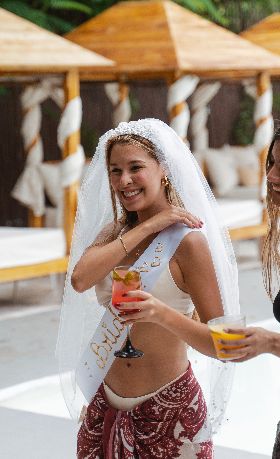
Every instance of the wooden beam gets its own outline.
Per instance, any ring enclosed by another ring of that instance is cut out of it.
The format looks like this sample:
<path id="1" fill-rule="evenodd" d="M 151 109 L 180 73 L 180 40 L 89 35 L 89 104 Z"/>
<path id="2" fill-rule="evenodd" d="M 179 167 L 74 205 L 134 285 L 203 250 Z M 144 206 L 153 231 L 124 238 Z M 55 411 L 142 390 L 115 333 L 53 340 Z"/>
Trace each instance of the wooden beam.
<path id="1" fill-rule="evenodd" d="M 67 255 L 70 253 L 70 249 L 77 205 L 78 181 L 70 186 L 66 187 L 64 190 L 64 229 L 66 241 L 66 251 Z M 76 69 L 67 73 L 65 77 L 64 91 L 65 97 L 65 106 L 73 99 L 79 96 L 80 92 L 79 87 L 79 75 Z M 63 159 L 64 159 L 77 151 L 77 148 L 80 143 L 80 130 L 73 133 L 66 139 L 63 150 Z"/>
<path id="2" fill-rule="evenodd" d="M 50 261 L 43 263 L 39 263 L 34 265 L 30 265 L 20 266 L 8 268 L 0 268 L 0 283 L 17 281 L 18 280 L 29 279 L 37 277 L 45 276 L 49 275 L 53 273 L 64 273 L 67 271 L 68 261 L 68 257 L 61 258 Z"/>
<path id="3" fill-rule="evenodd" d="M 229 229 L 229 233 L 232 240 L 252 239 L 264 236 L 267 232 L 267 225 L 266 223 L 263 223 L 256 225 L 237 228 L 231 229 Z"/>

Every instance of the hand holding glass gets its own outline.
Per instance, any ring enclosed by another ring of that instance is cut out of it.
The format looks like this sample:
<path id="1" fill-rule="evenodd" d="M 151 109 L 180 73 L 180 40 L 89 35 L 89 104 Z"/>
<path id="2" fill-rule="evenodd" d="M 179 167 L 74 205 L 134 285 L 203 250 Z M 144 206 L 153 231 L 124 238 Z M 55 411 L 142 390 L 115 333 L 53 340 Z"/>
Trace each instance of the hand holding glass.
<path id="1" fill-rule="evenodd" d="M 240 356 L 236 355 L 232 356 L 228 353 L 223 352 L 223 349 L 232 350 L 241 349 L 244 347 L 240 345 L 230 345 L 230 343 L 226 345 L 219 342 L 220 340 L 233 341 L 244 339 L 246 335 L 235 333 L 226 333 L 223 329 L 237 329 L 246 327 L 246 320 L 244 314 L 238 314 L 236 315 L 227 315 L 209 320 L 207 323 L 210 330 L 211 336 L 213 340 L 217 356 L 221 360 L 232 360 L 237 359 L 241 356 L 242 352 L 241 351 Z"/>
<path id="2" fill-rule="evenodd" d="M 114 269 L 112 275 L 113 279 L 112 292 L 112 305 L 118 310 L 120 303 L 129 302 L 134 302 L 141 301 L 138 297 L 127 297 L 126 294 L 131 291 L 141 289 L 141 279 L 140 274 L 137 270 L 132 270 L 127 266 L 120 266 L 115 268 Z M 137 358 L 143 356 L 143 352 L 134 348 L 131 343 L 129 330 L 129 326 L 127 326 L 127 339 L 123 349 L 115 352 L 115 357 L 128 358 Z M 136 312 L 136 310 L 126 310 L 126 314 Z"/>

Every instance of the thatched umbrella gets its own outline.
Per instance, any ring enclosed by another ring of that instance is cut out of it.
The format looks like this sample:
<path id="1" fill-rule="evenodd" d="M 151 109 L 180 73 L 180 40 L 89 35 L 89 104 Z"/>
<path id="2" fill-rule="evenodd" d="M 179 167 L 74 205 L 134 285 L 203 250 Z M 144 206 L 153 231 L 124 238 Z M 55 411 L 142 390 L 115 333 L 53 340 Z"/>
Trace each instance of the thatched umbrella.
<path id="1" fill-rule="evenodd" d="M 77 178 L 75 168 L 82 165 L 83 157 L 80 142 L 81 107 L 79 95 L 79 72 L 91 68 L 91 79 L 102 80 L 111 73 L 112 62 L 96 53 L 87 50 L 37 26 L 30 22 L 0 8 L 0 81 L 6 84 L 12 81 L 28 84 L 22 96 L 22 103 L 24 111 L 23 128 L 24 142 L 27 158 L 26 167 L 14 191 L 16 198 L 31 206 L 30 219 L 31 226 L 42 226 L 43 202 L 42 194 L 43 190 L 39 182 L 38 167 L 42 161 L 42 146 L 40 136 L 40 124 L 41 118 L 40 103 L 48 97 L 54 98 L 62 107 L 63 111 L 58 134 L 58 142 L 62 150 L 62 177 L 64 189 L 64 228 L 66 244 L 66 256 L 60 258 L 35 265 L 5 268 L 0 270 L 0 282 L 65 271 L 69 252 L 76 207 Z M 61 83 L 64 90 L 60 90 Z"/>
<path id="2" fill-rule="evenodd" d="M 208 134 L 206 129 L 207 115 L 206 105 L 216 93 L 220 83 L 209 84 L 209 80 L 241 80 L 254 77 L 257 83 L 257 104 L 264 94 L 266 99 L 270 99 L 270 73 L 278 73 L 280 69 L 280 58 L 229 31 L 191 12 L 169 0 L 145 0 L 139 1 L 120 2 L 94 18 L 89 20 L 66 35 L 68 39 L 86 48 L 99 53 L 117 63 L 116 71 L 120 86 L 109 86 L 108 91 L 110 97 L 117 109 L 115 116 L 115 123 L 124 119 L 121 107 L 127 100 L 128 90 L 127 83 L 132 80 L 165 79 L 168 84 L 168 109 L 171 126 L 185 139 L 190 116 L 186 102 L 187 97 L 193 93 L 200 79 L 202 83 L 194 95 L 193 130 L 195 146 L 202 149 L 207 147 Z M 264 159 L 271 136 L 271 107 L 264 112 L 256 108 L 256 147 L 259 154 L 263 172 Z M 235 237 L 246 237 L 250 234 L 255 237 L 265 233 L 266 225 L 264 219 L 261 225 L 249 228 L 247 232 L 235 230 L 231 233 Z M 82 78 L 90 79 L 92 74 L 87 72 Z M 207 79 L 207 84 L 203 83 Z"/>
<path id="3" fill-rule="evenodd" d="M 280 13 L 274 13 L 241 33 L 240 35 L 256 45 L 260 46 L 273 53 L 280 55 Z M 279 75 L 279 72 L 276 73 Z"/>

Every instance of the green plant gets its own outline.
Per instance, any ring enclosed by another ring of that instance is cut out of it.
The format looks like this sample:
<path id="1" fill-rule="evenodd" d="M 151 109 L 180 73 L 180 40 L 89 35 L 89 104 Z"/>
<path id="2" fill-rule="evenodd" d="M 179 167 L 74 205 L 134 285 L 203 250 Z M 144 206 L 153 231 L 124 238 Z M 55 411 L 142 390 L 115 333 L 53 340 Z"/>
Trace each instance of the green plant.
<path id="1" fill-rule="evenodd" d="M 83 122 L 81 126 L 81 143 L 83 146 L 85 153 L 86 157 L 91 158 L 97 146 L 100 135 L 97 131 L 91 128 Z"/>
<path id="2" fill-rule="evenodd" d="M 132 116 L 134 117 L 139 112 L 140 108 L 140 103 L 137 97 L 131 92 L 129 92 L 129 101 L 131 109 Z"/>
<path id="3" fill-rule="evenodd" d="M 279 116 L 280 112 L 280 93 L 275 91 L 274 93 L 273 100 L 273 111 L 277 113 L 278 115 L 276 116 Z"/>
<path id="4" fill-rule="evenodd" d="M 1 87 L 0 85 L 0 97 L 2 96 L 6 96 L 9 92 L 9 90 L 6 86 L 2 85 Z"/>
<path id="5" fill-rule="evenodd" d="M 219 9 L 212 0 L 174 0 L 175 2 L 199 15 L 207 17 L 209 19 L 216 21 L 217 23 L 225 25 L 225 19 L 221 13 Z"/>
<path id="6" fill-rule="evenodd" d="M 86 20 L 97 15 L 121 0 L 0 0 L 0 6 L 14 13 L 35 23 L 40 26 L 56 33 L 63 34 L 68 32 Z M 174 0 L 180 5 L 198 14 L 204 15 L 220 23 L 223 23 L 223 17 L 219 10 L 215 5 L 213 0 Z"/>
<path id="7" fill-rule="evenodd" d="M 239 33 L 274 12 L 279 12 L 280 3 L 279 0 L 213 0 L 214 5 L 224 20 L 224 25 L 234 32 Z"/>
<path id="8" fill-rule="evenodd" d="M 20 16 L 33 22 L 41 27 L 51 31 L 63 34 L 68 32 L 74 28 L 77 24 L 75 20 L 75 17 L 79 18 L 80 23 L 85 20 L 93 14 L 93 9 L 85 3 L 89 2 L 66 0 L 68 1 L 60 0 L 0 0 L 0 6 Z"/>

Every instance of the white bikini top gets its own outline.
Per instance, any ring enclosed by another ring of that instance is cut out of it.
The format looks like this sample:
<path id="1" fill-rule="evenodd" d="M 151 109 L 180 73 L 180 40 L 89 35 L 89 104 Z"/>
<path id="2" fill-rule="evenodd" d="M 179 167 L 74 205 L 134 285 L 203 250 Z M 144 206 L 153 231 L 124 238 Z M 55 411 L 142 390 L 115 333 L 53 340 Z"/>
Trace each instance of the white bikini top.
<path id="1" fill-rule="evenodd" d="M 170 272 L 169 264 L 167 263 L 166 267 L 159 276 L 151 292 L 152 295 L 177 311 L 191 316 L 195 308 L 193 303 L 189 294 L 181 290 L 176 284 Z M 106 307 L 111 300 L 112 282 L 111 276 L 110 274 L 95 286 L 96 295 L 99 303 Z"/>

